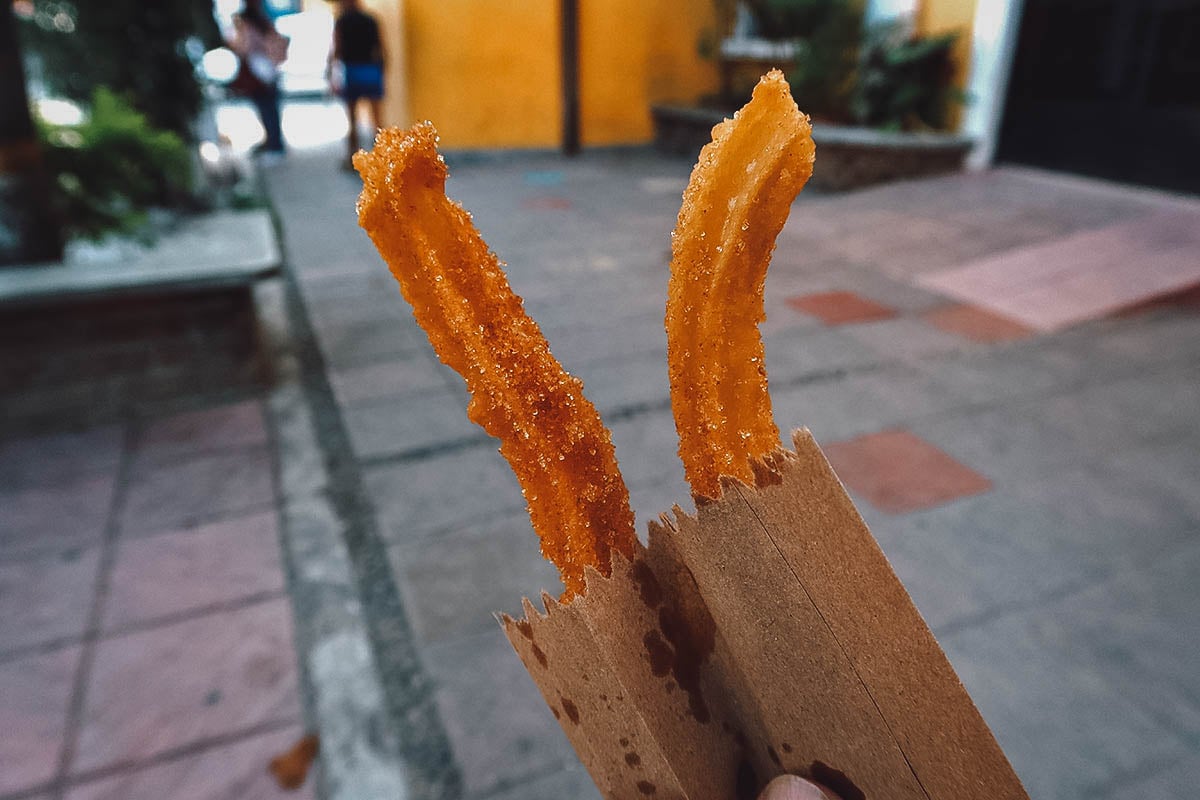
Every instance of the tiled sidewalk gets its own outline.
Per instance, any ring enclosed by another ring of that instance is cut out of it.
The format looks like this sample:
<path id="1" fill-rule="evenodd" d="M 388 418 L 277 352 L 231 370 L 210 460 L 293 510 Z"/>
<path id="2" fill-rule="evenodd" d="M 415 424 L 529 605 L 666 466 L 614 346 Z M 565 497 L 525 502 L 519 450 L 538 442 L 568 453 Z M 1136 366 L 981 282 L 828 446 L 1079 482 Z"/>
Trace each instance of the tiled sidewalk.
<path id="1" fill-rule="evenodd" d="M 1200 683 L 1186 665 L 1199 663 L 1200 509 L 1195 488 L 1200 448 L 1200 318 L 1187 306 L 1169 305 L 1048 335 L 916 285 L 919 276 L 1141 218 L 1164 202 L 1154 195 L 1016 170 L 996 170 L 827 197 L 802 197 L 781 237 L 768 280 L 764 333 L 776 416 L 782 429 L 807 424 L 826 447 L 890 558 L 950 655 L 1035 798 L 1184 797 L 1200 780 Z M 293 160 L 270 176 L 302 298 L 390 564 L 372 578 L 391 581 L 399 592 L 469 799 L 523 800 L 596 796 L 559 729 L 491 618 L 494 610 L 519 611 L 520 598 L 558 587 L 554 572 L 539 556 L 516 483 L 491 442 L 466 420 L 462 382 L 436 361 L 366 237 L 355 227 L 356 178 L 338 173 L 333 149 Z M 595 155 L 571 161 L 543 156 L 451 165 L 450 193 L 471 212 L 560 359 L 578 375 L 610 424 L 640 522 L 686 498 L 668 400 L 662 315 L 670 232 L 690 165 L 645 154 Z"/>
<path id="2" fill-rule="evenodd" d="M 266 770 L 268 761 L 302 734 L 291 612 L 282 571 L 271 451 L 260 401 L 247 401 L 87 430 L 0 440 L 0 765 L 0 798 L 137 800 L 283 797 Z"/>

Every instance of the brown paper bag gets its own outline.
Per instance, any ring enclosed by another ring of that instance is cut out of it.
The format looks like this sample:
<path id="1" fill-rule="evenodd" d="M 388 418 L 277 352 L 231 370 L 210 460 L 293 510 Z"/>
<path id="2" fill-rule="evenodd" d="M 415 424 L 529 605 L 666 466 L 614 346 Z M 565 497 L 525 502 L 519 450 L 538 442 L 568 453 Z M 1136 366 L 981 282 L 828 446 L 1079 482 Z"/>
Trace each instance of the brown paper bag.
<path id="1" fill-rule="evenodd" d="M 811 435 L 804 430 L 794 433 L 795 452 L 780 450 L 756 467 L 757 487 L 725 481 L 721 500 L 701 505 L 695 517 L 679 510 L 650 525 L 649 545 L 614 565 L 611 577 L 590 573 L 586 592 L 564 605 L 543 594 L 544 615 L 526 599 L 524 620 L 499 615 L 505 631 L 604 797 L 616 800 L 653 797 L 698 800 L 752 799 L 769 779 L 785 771 L 815 779 L 848 800 L 1006 800 L 1027 797 L 1013 770 Z"/>

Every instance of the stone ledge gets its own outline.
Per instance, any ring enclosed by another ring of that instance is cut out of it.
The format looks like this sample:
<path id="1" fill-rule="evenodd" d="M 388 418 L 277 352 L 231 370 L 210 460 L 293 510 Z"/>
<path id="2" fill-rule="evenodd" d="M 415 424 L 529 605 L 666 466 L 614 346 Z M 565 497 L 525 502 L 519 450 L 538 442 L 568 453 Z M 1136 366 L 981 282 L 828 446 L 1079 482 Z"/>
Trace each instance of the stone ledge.
<path id="1" fill-rule="evenodd" d="M 0 267 L 0 308 L 60 305 L 78 301 L 151 294 L 164 294 L 246 286 L 279 272 L 282 259 L 273 224 L 267 210 L 240 212 L 223 211 L 188 219 L 176 229 L 162 235 L 152 246 L 137 250 L 131 257 L 118 260 L 68 260 L 59 264 Z"/>

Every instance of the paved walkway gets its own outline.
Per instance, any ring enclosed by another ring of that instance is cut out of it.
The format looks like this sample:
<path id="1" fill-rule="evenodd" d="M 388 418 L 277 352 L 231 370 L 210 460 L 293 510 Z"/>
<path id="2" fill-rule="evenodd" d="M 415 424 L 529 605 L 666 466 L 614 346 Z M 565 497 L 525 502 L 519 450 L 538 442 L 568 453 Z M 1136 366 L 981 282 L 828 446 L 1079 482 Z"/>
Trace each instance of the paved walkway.
<path id="1" fill-rule="evenodd" d="M 768 282 L 767 363 L 780 426 L 808 425 L 825 446 L 873 529 L 1036 798 L 1179 797 L 1200 781 L 1200 593 L 1200 501 L 1194 478 L 1200 474 L 1200 318 L 1188 302 L 1169 303 L 1047 334 L 918 287 L 919 276 L 1006 254 L 1027 261 L 1026 249 L 1091 238 L 1071 235 L 1121 226 L 1166 210 L 1200 226 L 1200 208 L 1149 193 L 1008 169 L 799 201 L 779 244 Z M 556 724 L 494 623 L 493 610 L 518 611 L 521 597 L 558 589 L 554 571 L 540 559 L 515 482 L 490 441 L 465 419 L 462 382 L 436 361 L 366 237 L 355 226 L 356 177 L 338 172 L 336 149 L 293 158 L 268 179 L 283 221 L 290 262 L 314 334 L 353 465 L 342 474 L 361 484 L 386 568 L 375 565 L 372 579 L 394 586 L 423 669 L 434 686 L 434 739 L 449 742 L 457 774 L 445 774 L 447 793 L 482 800 L 596 796 Z M 686 498 L 668 404 L 662 314 L 671 227 L 690 164 L 640 154 L 592 155 L 571 161 L 535 156 L 499 161 L 451 159 L 451 194 L 471 211 L 563 363 L 580 376 L 611 427 L 640 522 Z"/>

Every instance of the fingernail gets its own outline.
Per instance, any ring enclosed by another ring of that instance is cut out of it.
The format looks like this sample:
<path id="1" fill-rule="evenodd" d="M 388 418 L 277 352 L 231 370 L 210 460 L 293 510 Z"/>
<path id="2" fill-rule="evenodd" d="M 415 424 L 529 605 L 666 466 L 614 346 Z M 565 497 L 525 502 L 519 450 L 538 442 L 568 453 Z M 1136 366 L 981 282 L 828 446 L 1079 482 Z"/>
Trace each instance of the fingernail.
<path id="1" fill-rule="evenodd" d="M 815 784 L 793 775 L 780 775 L 771 781 L 760 796 L 759 800 L 828 800 L 827 796 Z"/>

